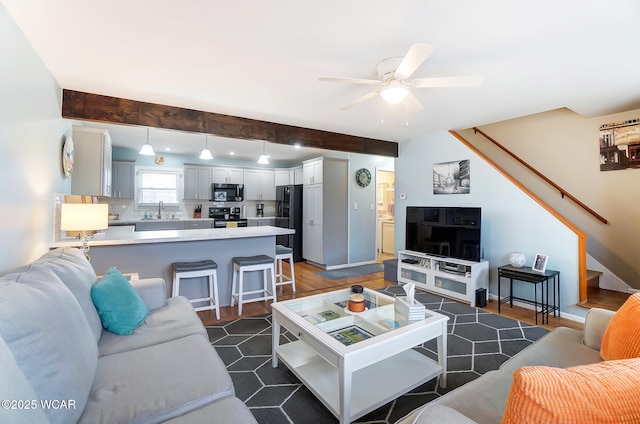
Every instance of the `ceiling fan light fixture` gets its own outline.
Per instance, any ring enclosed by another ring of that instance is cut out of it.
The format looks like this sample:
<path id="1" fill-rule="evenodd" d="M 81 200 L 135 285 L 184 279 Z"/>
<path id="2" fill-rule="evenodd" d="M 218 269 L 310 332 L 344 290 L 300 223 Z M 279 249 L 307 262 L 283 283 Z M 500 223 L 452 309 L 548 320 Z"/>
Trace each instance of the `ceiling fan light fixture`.
<path id="1" fill-rule="evenodd" d="M 408 88 L 405 87 L 398 84 L 393 84 L 393 82 L 390 86 L 382 90 L 380 94 L 385 101 L 390 104 L 397 104 L 403 101 L 407 96 L 409 92 Z"/>
<path id="2" fill-rule="evenodd" d="M 152 146 L 150 145 L 149 140 L 149 128 L 147 128 L 147 138 L 146 142 L 141 148 L 139 152 L 139 154 L 149 156 L 153 156 L 156 154 L 155 153 Z"/>
<path id="3" fill-rule="evenodd" d="M 205 140 L 205 147 L 202 151 L 199 157 L 200 160 L 212 160 L 213 156 L 211 152 L 208 148 L 208 135 L 206 135 Z"/>

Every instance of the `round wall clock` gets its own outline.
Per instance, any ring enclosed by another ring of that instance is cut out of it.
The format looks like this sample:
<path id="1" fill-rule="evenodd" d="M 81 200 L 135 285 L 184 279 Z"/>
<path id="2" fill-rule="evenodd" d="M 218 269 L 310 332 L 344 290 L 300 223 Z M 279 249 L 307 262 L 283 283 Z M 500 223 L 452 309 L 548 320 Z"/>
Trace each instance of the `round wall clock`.
<path id="1" fill-rule="evenodd" d="M 362 187 L 366 187 L 370 184 L 371 180 L 371 175 L 369 171 L 365 168 L 360 168 L 356 173 L 356 182 Z"/>
<path id="2" fill-rule="evenodd" d="M 154 161 L 156 165 L 160 165 L 161 166 L 165 164 L 165 159 L 164 157 L 159 155 L 154 158 Z"/>
<path id="3" fill-rule="evenodd" d="M 62 161 L 63 169 L 65 177 L 71 177 L 73 172 L 74 164 L 74 148 L 73 141 L 71 137 L 67 137 L 64 143 L 62 153 Z"/>

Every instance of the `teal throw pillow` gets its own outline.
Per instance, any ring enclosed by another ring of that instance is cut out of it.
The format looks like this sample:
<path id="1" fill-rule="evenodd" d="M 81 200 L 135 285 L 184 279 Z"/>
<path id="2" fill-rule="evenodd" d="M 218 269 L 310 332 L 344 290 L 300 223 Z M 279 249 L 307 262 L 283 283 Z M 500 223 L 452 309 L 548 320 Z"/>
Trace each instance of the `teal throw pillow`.
<path id="1" fill-rule="evenodd" d="M 120 335 L 130 335 L 145 319 L 148 315 L 149 311 L 146 305 L 127 279 L 116 268 L 110 268 L 106 274 L 91 288 L 91 297 L 99 315 L 104 328 L 113 333 Z"/>

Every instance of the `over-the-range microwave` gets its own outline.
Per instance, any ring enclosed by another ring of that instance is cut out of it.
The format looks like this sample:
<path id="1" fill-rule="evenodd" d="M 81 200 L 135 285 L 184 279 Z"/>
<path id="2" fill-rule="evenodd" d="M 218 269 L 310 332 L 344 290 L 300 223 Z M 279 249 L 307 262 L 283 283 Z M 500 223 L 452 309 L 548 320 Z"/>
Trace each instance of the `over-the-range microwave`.
<path id="1" fill-rule="evenodd" d="M 244 184 L 227 184 L 213 183 L 212 186 L 212 194 L 211 201 L 218 202 L 242 202 L 244 199 Z"/>

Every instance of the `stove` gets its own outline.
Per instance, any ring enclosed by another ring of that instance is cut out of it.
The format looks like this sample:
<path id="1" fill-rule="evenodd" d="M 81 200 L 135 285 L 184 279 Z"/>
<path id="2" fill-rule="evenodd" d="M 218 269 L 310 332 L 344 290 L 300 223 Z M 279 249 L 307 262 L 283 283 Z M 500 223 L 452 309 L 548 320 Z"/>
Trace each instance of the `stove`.
<path id="1" fill-rule="evenodd" d="M 241 227 L 247 227 L 247 218 L 240 218 L 241 212 L 240 207 L 209 207 L 209 217 L 214 219 L 214 228 L 224 228 L 228 227 L 227 223 L 235 223 L 234 226 Z"/>

